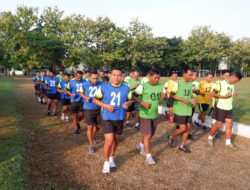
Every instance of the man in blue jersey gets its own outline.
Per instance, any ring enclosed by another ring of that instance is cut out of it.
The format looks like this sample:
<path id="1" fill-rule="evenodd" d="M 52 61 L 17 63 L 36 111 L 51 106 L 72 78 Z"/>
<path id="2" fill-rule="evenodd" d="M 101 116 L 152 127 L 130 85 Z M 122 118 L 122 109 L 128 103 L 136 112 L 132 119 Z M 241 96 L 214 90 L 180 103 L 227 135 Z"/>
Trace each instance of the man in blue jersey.
<path id="1" fill-rule="evenodd" d="M 83 118 L 83 111 L 84 113 L 83 106 L 83 98 L 79 95 L 80 89 L 82 85 L 86 80 L 82 79 L 83 75 L 83 73 L 82 71 L 78 71 L 77 70 L 75 79 L 71 80 L 68 84 L 66 88 L 66 90 L 67 94 L 71 96 L 71 106 L 73 114 L 73 121 L 75 129 L 74 134 L 74 135 L 78 135 L 79 134 L 80 126 L 80 122 Z"/>
<path id="2" fill-rule="evenodd" d="M 57 87 L 59 83 L 59 78 L 55 76 L 55 72 L 51 70 L 49 73 L 49 77 L 46 78 L 45 85 L 47 92 L 47 99 L 48 116 L 52 115 L 53 116 L 57 116 L 56 110 L 57 111 L 58 98 Z M 53 109 L 52 113 L 50 113 L 51 105 L 53 102 Z"/>
<path id="3" fill-rule="evenodd" d="M 113 157 L 116 150 L 118 146 L 118 140 L 123 130 L 123 124 L 125 117 L 127 107 L 133 103 L 127 100 L 131 99 L 130 88 L 126 85 L 121 83 L 122 73 L 121 69 L 117 68 L 113 68 L 111 72 L 111 82 L 106 84 L 102 84 L 99 88 L 95 95 L 93 102 L 97 105 L 103 108 L 101 126 L 104 133 L 105 138 L 104 149 L 104 156 L 105 160 L 102 172 L 105 173 L 110 173 L 110 168 L 114 168 L 116 166 Z M 103 98 L 103 102 L 99 101 Z"/>
<path id="4" fill-rule="evenodd" d="M 57 89 L 58 91 L 61 95 L 62 111 L 61 120 L 67 120 L 65 121 L 69 122 L 69 118 L 71 107 L 71 102 L 70 100 L 71 96 L 66 93 L 66 88 L 68 84 L 70 81 L 70 74 L 65 74 L 64 76 L 64 80 L 61 80 L 58 85 L 58 89 Z"/>
<path id="5" fill-rule="evenodd" d="M 93 139 L 95 135 L 100 129 L 101 120 L 100 113 L 100 107 L 93 103 L 93 100 L 95 93 L 103 83 L 102 81 L 97 81 L 99 80 L 99 76 L 97 71 L 92 71 L 90 77 L 90 81 L 87 81 L 85 82 L 80 90 L 80 96 L 84 98 L 85 101 L 84 106 L 84 110 L 85 120 L 88 126 L 87 132 L 87 136 L 90 144 L 89 151 L 90 154 L 92 154 L 96 151 L 95 150 L 93 143 Z"/>
<path id="6" fill-rule="evenodd" d="M 35 91 L 35 100 L 38 100 L 39 95 L 40 91 L 39 79 L 38 75 L 39 77 L 40 72 L 38 71 L 37 71 L 35 76 L 33 78 L 34 87 Z"/>
<path id="7" fill-rule="evenodd" d="M 46 104 L 46 93 L 45 82 L 46 72 L 43 70 L 41 73 L 40 77 L 41 76 L 40 78 L 39 76 L 39 82 L 41 87 L 40 90 L 40 94 L 41 104 L 44 104 L 42 103 Z"/>

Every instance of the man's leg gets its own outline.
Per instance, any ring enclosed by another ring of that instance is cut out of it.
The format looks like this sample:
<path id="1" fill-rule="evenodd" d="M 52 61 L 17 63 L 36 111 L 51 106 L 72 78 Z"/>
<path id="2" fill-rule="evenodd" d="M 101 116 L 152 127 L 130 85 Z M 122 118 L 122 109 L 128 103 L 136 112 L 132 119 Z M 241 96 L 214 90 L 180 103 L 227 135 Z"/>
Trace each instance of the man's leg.
<path id="1" fill-rule="evenodd" d="M 57 111 L 58 100 L 56 99 L 55 99 L 53 101 L 53 111 L 55 115 Z"/>
<path id="2" fill-rule="evenodd" d="M 50 115 L 50 111 L 52 102 L 52 99 L 48 99 L 47 107 L 48 111 L 48 117 Z"/>
<path id="3" fill-rule="evenodd" d="M 183 124 L 178 125 L 181 127 L 173 133 L 170 137 L 171 139 L 172 137 L 172 139 L 181 134 L 185 132 L 186 130 L 186 126 L 187 125 Z"/>
<path id="4" fill-rule="evenodd" d="M 109 157 L 110 157 L 113 144 L 114 140 L 114 133 L 107 133 L 109 134 L 104 134 L 105 140 L 103 151 L 104 153 L 104 157 L 105 161 L 109 161 Z"/>
<path id="5" fill-rule="evenodd" d="M 225 118 L 226 128 L 225 134 L 226 136 L 226 146 L 234 150 L 238 150 L 238 146 L 237 148 L 233 143 L 232 145 L 231 138 L 232 134 L 233 120 L 230 118 Z"/>
<path id="6" fill-rule="evenodd" d="M 214 136 L 217 131 L 222 127 L 223 123 L 224 122 L 218 121 L 216 119 L 216 121 L 213 126 L 211 130 L 210 129 L 210 133 L 208 137 L 208 144 L 213 147 L 214 145 Z"/>
<path id="7" fill-rule="evenodd" d="M 129 128 L 131 127 L 130 123 L 129 119 L 130 121 L 130 117 L 131 113 L 132 112 L 128 111 L 126 113 L 126 127 L 130 127 Z"/>
<path id="8" fill-rule="evenodd" d="M 169 110 L 169 115 L 171 124 L 172 123 L 174 122 L 173 113 L 173 107 L 170 107 Z"/>
<path id="9" fill-rule="evenodd" d="M 138 129 L 140 125 L 139 118 L 139 112 L 137 111 L 135 111 L 136 117 L 136 123 L 135 128 L 137 128 Z"/>
<path id="10" fill-rule="evenodd" d="M 110 153 L 110 157 L 113 157 L 115 153 L 115 152 L 117 149 L 118 145 L 118 141 L 121 135 L 114 133 L 113 140 L 112 148 Z"/>
<path id="11" fill-rule="evenodd" d="M 186 142 L 190 129 L 190 123 L 187 123 L 186 126 L 186 130 L 183 132 L 182 139 L 180 146 L 184 146 Z"/>
<path id="12" fill-rule="evenodd" d="M 88 140 L 90 144 L 90 146 L 93 146 L 93 129 L 96 128 L 92 125 L 88 125 L 87 134 Z"/>

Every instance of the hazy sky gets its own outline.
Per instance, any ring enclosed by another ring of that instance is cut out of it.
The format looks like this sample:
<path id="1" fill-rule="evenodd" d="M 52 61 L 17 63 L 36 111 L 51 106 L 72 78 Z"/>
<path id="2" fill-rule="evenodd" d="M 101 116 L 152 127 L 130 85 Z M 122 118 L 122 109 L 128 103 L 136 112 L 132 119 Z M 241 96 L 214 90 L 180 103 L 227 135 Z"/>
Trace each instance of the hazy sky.
<path id="1" fill-rule="evenodd" d="M 179 36 L 186 38 L 194 26 L 210 25 L 212 29 L 218 32 L 223 32 L 233 37 L 234 40 L 244 37 L 250 37 L 250 0 L 0 0 L 0 11 L 14 11 L 18 5 L 25 5 L 39 8 L 41 10 L 46 7 L 51 6 L 56 6 L 65 12 L 64 16 L 70 15 L 74 13 L 82 14 L 93 19 L 94 19 L 98 16 L 106 16 L 108 17 L 119 26 L 124 27 L 128 26 L 130 21 L 134 18 L 140 18 L 138 19 L 151 27 L 155 36 L 164 36 L 168 37 Z"/>

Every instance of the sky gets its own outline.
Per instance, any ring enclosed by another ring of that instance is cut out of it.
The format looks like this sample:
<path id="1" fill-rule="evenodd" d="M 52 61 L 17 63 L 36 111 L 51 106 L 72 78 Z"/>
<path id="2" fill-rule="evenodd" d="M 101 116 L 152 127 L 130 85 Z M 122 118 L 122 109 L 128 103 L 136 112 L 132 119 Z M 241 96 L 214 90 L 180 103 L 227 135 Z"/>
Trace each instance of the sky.
<path id="1" fill-rule="evenodd" d="M 151 27 L 155 36 L 164 36 L 168 37 L 181 36 L 186 39 L 194 27 L 207 25 L 211 26 L 211 29 L 218 32 L 223 32 L 232 37 L 233 41 L 245 37 L 250 37 L 250 0 L 6 0 L 0 0 L 0 12 L 9 11 L 15 12 L 16 8 L 23 5 L 35 7 L 38 7 L 40 11 L 47 7 L 52 7 L 57 6 L 59 10 L 64 11 L 64 16 L 68 16 L 74 13 L 84 15 L 93 19 L 97 18 L 99 16 L 107 16 L 120 27 L 127 27 L 132 20 L 133 19 L 138 18 L 142 22 Z"/>

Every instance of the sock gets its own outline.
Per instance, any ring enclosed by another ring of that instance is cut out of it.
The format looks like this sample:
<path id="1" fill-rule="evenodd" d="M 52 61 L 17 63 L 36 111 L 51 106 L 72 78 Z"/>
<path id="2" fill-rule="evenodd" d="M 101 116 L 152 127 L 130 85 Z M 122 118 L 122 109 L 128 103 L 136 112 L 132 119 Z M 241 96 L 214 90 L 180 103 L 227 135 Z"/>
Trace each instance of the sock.
<path id="1" fill-rule="evenodd" d="M 201 120 L 197 119 L 195 121 L 200 124 L 201 124 Z"/>
<path id="2" fill-rule="evenodd" d="M 146 154 L 146 156 L 147 158 L 152 157 L 150 153 L 148 154 Z"/>
<path id="3" fill-rule="evenodd" d="M 209 135 L 208 138 L 210 140 L 214 139 L 212 138 L 214 137 Z"/>
<path id="4" fill-rule="evenodd" d="M 46 103 L 45 99 L 43 97 L 43 102 Z"/>
<path id="5" fill-rule="evenodd" d="M 202 125 L 205 125 L 205 123 L 202 123 Z"/>
<path id="6" fill-rule="evenodd" d="M 126 120 L 126 124 L 129 124 L 131 122 L 127 121 Z"/>
<path id="7" fill-rule="evenodd" d="M 182 148 L 184 146 L 182 145 L 178 146 Z"/>
<path id="8" fill-rule="evenodd" d="M 141 124 L 138 123 L 137 122 L 135 126 L 137 127 Z"/>
<path id="9" fill-rule="evenodd" d="M 231 143 L 231 139 L 226 139 L 226 145 L 229 145 Z"/>
<path id="10" fill-rule="evenodd" d="M 144 143 L 143 145 L 141 141 L 139 144 L 139 146 L 142 148 L 144 148 Z"/>
<path id="11" fill-rule="evenodd" d="M 109 161 L 105 161 L 104 164 L 104 166 L 110 166 Z"/>
<path id="12" fill-rule="evenodd" d="M 109 161 L 114 161 L 114 157 L 109 157 Z"/>

